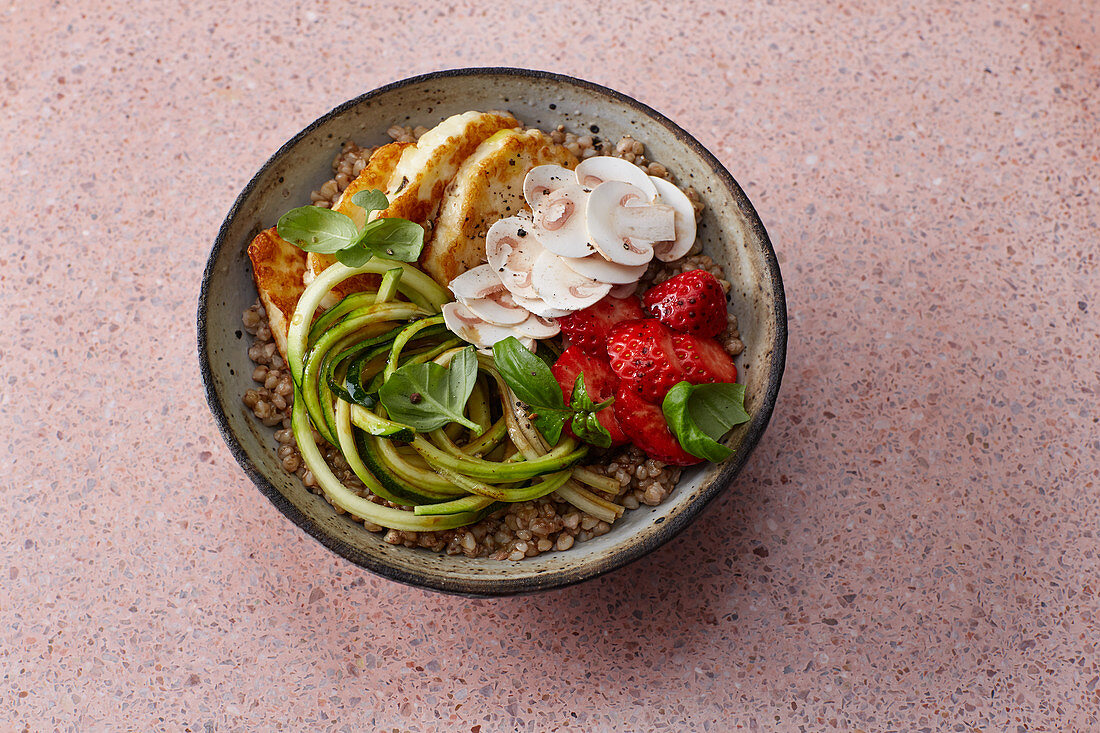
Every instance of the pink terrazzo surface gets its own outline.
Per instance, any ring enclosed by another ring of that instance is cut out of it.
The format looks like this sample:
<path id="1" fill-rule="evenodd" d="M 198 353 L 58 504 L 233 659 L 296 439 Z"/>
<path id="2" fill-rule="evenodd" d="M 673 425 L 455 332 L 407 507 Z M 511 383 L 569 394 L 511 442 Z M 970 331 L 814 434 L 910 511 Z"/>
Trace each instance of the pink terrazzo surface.
<path id="1" fill-rule="evenodd" d="M 1100 730 L 1100 470 L 1098 222 L 1100 215 L 1100 10 L 1093 2 L 761 3 L 586 3 L 384 4 L 358 10 L 337 3 L 51 3 L 16 0 L 0 10 L 0 144 L 5 164 L 0 235 L 1 460 L 0 503 L 0 730 L 671 731 L 708 730 Z M 737 484 L 685 533 L 646 559 L 599 581 L 535 597 L 474 602 L 411 589 L 379 579 L 333 556 L 287 521 L 243 476 L 219 438 L 202 396 L 194 353 L 193 315 L 202 268 L 217 227 L 243 183 L 286 138 L 336 104 L 387 81 L 439 68 L 470 65 L 530 65 L 582 76 L 632 94 L 672 116 L 709 146 L 743 184 L 770 231 L 786 276 L 791 330 L 789 365 L 772 426 Z"/>

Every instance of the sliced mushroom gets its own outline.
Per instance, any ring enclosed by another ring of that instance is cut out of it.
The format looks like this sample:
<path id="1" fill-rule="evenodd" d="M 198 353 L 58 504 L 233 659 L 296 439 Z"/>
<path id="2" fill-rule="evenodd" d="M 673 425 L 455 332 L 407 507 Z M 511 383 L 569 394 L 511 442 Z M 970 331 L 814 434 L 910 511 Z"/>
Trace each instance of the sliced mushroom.
<path id="1" fill-rule="evenodd" d="M 491 348 L 494 344 L 511 336 L 519 336 L 511 326 L 505 326 L 488 323 L 480 318 L 461 303 L 451 302 L 443 305 L 442 310 L 444 321 L 448 329 L 464 340 L 482 349 Z"/>
<path id="2" fill-rule="evenodd" d="M 533 233 L 533 226 L 528 216 L 513 216 L 498 220 L 489 229 L 486 236 L 486 252 L 489 265 L 507 289 L 518 298 L 539 298 L 538 293 L 533 286 L 531 273 L 535 260 L 545 250 Z"/>
<path id="3" fill-rule="evenodd" d="M 620 181 L 632 184 L 642 191 L 646 197 L 646 203 L 654 202 L 657 198 L 658 192 L 651 181 L 649 176 L 640 168 L 632 163 L 623 159 L 610 156 L 594 156 L 581 161 L 575 171 L 576 180 L 581 185 L 592 190 L 605 181 Z"/>
<path id="4" fill-rule="evenodd" d="M 609 296 L 622 299 L 633 295 L 636 291 L 638 286 L 638 282 L 632 282 L 613 286 L 609 292 Z"/>
<path id="5" fill-rule="evenodd" d="M 628 266 L 608 261 L 601 254 L 597 253 L 581 258 L 562 258 L 563 262 L 576 273 L 600 282 L 616 285 L 634 283 L 642 277 L 648 268 L 648 263 L 635 266 Z"/>
<path id="6" fill-rule="evenodd" d="M 536 315 L 531 314 L 528 319 L 521 323 L 513 326 L 513 330 L 518 334 L 537 339 L 545 339 L 554 337 L 560 333 L 560 327 L 556 320 L 542 318 Z"/>
<path id="7" fill-rule="evenodd" d="M 564 186 L 575 182 L 576 178 L 572 170 L 557 165 L 541 165 L 533 168 L 528 172 L 524 180 L 523 187 L 524 198 L 533 209 L 543 197 Z"/>
<path id="8" fill-rule="evenodd" d="M 533 271 L 534 286 L 540 297 L 551 307 L 574 311 L 582 309 L 596 302 L 605 296 L 610 289 L 610 285 L 583 276 L 573 271 L 563 262 L 562 258 L 549 251 L 545 251 L 536 259 Z"/>
<path id="9" fill-rule="evenodd" d="M 506 290 L 501 285 L 501 290 L 491 294 L 484 298 L 461 300 L 462 304 L 470 311 L 487 322 L 499 325 L 512 326 L 523 322 L 532 316 L 531 312 L 517 303 L 511 293 Z"/>
<path id="10" fill-rule="evenodd" d="M 654 255 L 661 261 L 670 262 L 680 258 L 687 254 L 694 244 L 697 232 L 694 208 L 685 193 L 671 182 L 655 177 L 650 177 L 658 192 L 659 203 L 672 207 L 675 213 L 675 238 L 669 241 L 660 241 L 653 244 Z"/>
<path id="11" fill-rule="evenodd" d="M 649 262 L 653 256 L 653 242 L 675 239 L 675 210 L 668 205 L 647 203 L 643 192 L 634 185 L 620 181 L 607 181 L 596 187 L 590 195 L 586 215 L 587 228 L 591 240 L 606 259 L 623 265 L 638 266 Z"/>
<path id="12" fill-rule="evenodd" d="M 449 287 L 457 299 L 462 301 L 486 298 L 491 295 L 505 289 L 504 284 L 490 265 L 482 265 L 473 268 L 459 275 L 449 283 Z"/>
<path id="13" fill-rule="evenodd" d="M 546 318 L 559 318 L 567 315 L 573 311 L 550 307 L 545 301 L 540 298 L 532 298 L 532 299 L 516 297 L 515 299 L 517 303 L 533 314 Z"/>
<path id="14" fill-rule="evenodd" d="M 534 227 L 540 242 L 547 250 L 566 257 L 584 257 L 594 252 L 594 247 L 590 242 L 586 226 L 586 212 L 589 195 L 583 188 L 575 183 L 569 183 L 539 198 L 532 210 Z"/>

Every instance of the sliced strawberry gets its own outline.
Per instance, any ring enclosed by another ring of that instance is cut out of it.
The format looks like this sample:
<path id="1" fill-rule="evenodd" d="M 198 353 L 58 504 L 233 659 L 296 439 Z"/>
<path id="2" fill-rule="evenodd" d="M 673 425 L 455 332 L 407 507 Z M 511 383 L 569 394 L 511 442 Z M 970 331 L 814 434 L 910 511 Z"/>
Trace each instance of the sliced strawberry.
<path id="1" fill-rule="evenodd" d="M 647 312 L 675 330 L 705 337 L 714 337 L 726 329 L 727 321 L 726 304 L 724 291 L 715 276 L 704 270 L 698 269 L 685 272 L 651 288 L 644 295 L 643 304 Z"/>
<path id="2" fill-rule="evenodd" d="M 567 405 L 571 399 L 577 376 L 583 372 L 586 392 L 594 402 L 599 403 L 614 397 L 619 380 L 606 360 L 586 354 L 575 345 L 564 351 L 552 367 L 552 371 L 562 390 L 563 396 Z M 596 418 L 610 433 L 614 446 L 626 443 L 628 439 L 621 429 L 613 409 L 609 407 L 599 411 Z"/>
<path id="3" fill-rule="evenodd" d="M 671 387 L 686 377 L 676 355 L 671 330 L 659 321 L 652 319 L 643 319 L 619 324 L 612 329 L 607 339 L 607 349 L 611 367 L 626 386 L 648 402 L 659 403 Z"/>
<path id="4" fill-rule="evenodd" d="M 710 338 L 701 338 L 690 334 L 674 333 L 672 337 L 675 353 L 682 365 L 688 381 L 694 384 L 721 382 L 733 383 L 737 381 L 737 369 L 731 357 L 716 341 Z"/>
<path id="5" fill-rule="evenodd" d="M 587 353 L 602 356 L 606 354 L 605 345 L 608 334 L 611 328 L 619 323 L 630 320 L 645 318 L 637 297 L 617 298 L 608 296 L 589 307 L 557 319 L 563 333 L 569 338 L 571 345 L 576 346 Z"/>
<path id="6" fill-rule="evenodd" d="M 638 395 L 625 384 L 620 384 L 614 405 L 615 413 L 624 432 L 633 443 L 650 457 L 670 464 L 684 466 L 699 463 L 703 460 L 684 451 L 669 428 L 660 406 L 643 401 Z"/>

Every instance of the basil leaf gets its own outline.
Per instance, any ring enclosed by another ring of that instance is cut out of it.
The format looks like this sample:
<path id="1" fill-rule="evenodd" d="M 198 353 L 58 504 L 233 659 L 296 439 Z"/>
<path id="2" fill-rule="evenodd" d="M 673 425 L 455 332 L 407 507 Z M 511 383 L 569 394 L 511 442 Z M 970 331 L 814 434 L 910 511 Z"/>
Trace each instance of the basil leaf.
<path id="1" fill-rule="evenodd" d="M 579 373 L 575 381 L 570 403 L 570 407 L 575 410 L 596 412 L 609 406 L 614 403 L 614 397 L 598 404 L 593 401 L 588 394 L 585 384 L 583 373 Z"/>
<path id="2" fill-rule="evenodd" d="M 409 364 L 398 369 L 380 388 L 378 397 L 392 420 L 406 424 L 420 432 L 429 432 L 454 421 L 478 433 L 482 428 L 464 416 L 463 411 L 475 384 L 477 373 L 477 362 L 473 347 L 469 347 L 456 354 L 448 369 L 433 362 Z"/>
<path id="3" fill-rule="evenodd" d="M 463 349 L 453 356 L 448 369 L 447 396 L 450 403 L 458 406 L 458 415 L 464 419 L 462 412 L 475 386 L 478 370 L 478 363 L 474 347 L 470 346 Z M 480 430 L 479 426 L 471 421 L 467 420 L 467 427 L 473 426 L 474 430 Z"/>
<path id="4" fill-rule="evenodd" d="M 358 231 L 353 221 L 344 214 L 325 208 L 313 206 L 303 206 L 290 210 L 279 219 L 277 226 L 277 234 L 284 240 L 308 252 L 327 254 L 333 254 L 349 246 L 358 237 Z"/>
<path id="5" fill-rule="evenodd" d="M 535 409 L 529 416 L 532 423 L 548 442 L 552 446 L 556 445 L 560 439 L 563 428 L 568 415 L 565 411 L 543 408 Z"/>
<path id="6" fill-rule="evenodd" d="M 596 406 L 587 393 L 584 380 L 584 373 L 578 374 L 574 384 L 570 402 L 570 407 L 575 410 L 582 411 L 590 411 Z"/>
<path id="7" fill-rule="evenodd" d="M 741 384 L 716 383 L 695 385 L 688 403 L 689 412 L 692 419 L 699 428 L 717 440 L 723 436 L 734 426 L 749 421 L 751 416 L 744 410 L 744 399 L 745 387 Z"/>
<path id="8" fill-rule="evenodd" d="M 733 453 L 729 448 L 717 442 L 735 425 L 746 422 L 751 418 L 743 408 L 744 385 L 727 383 L 694 385 L 684 381 L 677 384 L 668 392 L 662 404 L 662 410 L 671 430 L 685 451 L 697 457 L 716 462 L 723 460 Z"/>
<path id="9" fill-rule="evenodd" d="M 368 217 L 375 211 L 386 209 L 389 204 L 388 199 L 382 191 L 378 190 L 371 190 L 369 191 L 360 191 L 354 194 L 351 198 L 351 203 L 363 208 Z"/>
<path id="10" fill-rule="evenodd" d="M 424 227 L 409 220 L 398 218 L 381 218 L 367 224 L 359 234 L 357 244 L 360 243 L 380 258 L 414 263 L 420 256 L 424 242 Z"/>
<path id="11" fill-rule="evenodd" d="M 531 407 L 531 421 L 551 445 L 557 444 L 568 415 L 561 388 L 546 362 L 531 352 L 514 337 L 509 337 L 493 345 L 494 359 L 498 370 L 504 380 L 521 401 Z"/>
<path id="12" fill-rule="evenodd" d="M 365 264 L 375 255 L 368 249 L 359 245 L 354 245 L 348 248 L 340 250 L 334 253 L 335 258 L 340 262 L 346 266 L 355 268 Z"/>
<path id="13" fill-rule="evenodd" d="M 358 267 L 364 264 L 373 256 L 386 259 L 414 262 L 420 257 L 424 243 L 424 228 L 414 222 L 400 218 L 380 218 L 368 223 L 360 231 L 351 218 L 342 213 L 321 207 L 305 206 L 293 209 L 282 216 L 277 225 L 277 232 L 283 239 L 308 252 L 334 254 L 339 261 L 349 267 Z M 384 193 L 378 190 L 358 191 L 351 198 L 352 203 L 364 209 L 368 217 L 373 212 L 386 209 L 390 203 Z"/>
<path id="14" fill-rule="evenodd" d="M 605 448 L 611 446 L 612 438 L 608 430 L 599 422 L 596 412 L 575 412 L 571 422 L 571 429 L 578 439 L 590 444 Z"/>
<path id="15" fill-rule="evenodd" d="M 598 420 L 597 412 L 613 403 L 613 398 L 598 404 L 594 403 L 587 392 L 583 372 L 576 377 L 570 403 L 570 407 L 574 410 L 571 422 L 571 427 L 575 435 L 581 440 L 600 447 L 609 447 L 612 442 L 611 435 L 604 425 Z"/>
<path id="16" fill-rule="evenodd" d="M 504 380 L 520 400 L 535 409 L 544 408 L 564 410 L 565 406 L 561 388 L 546 363 L 526 348 L 515 337 L 511 336 L 493 345 L 493 353 L 496 366 Z"/>

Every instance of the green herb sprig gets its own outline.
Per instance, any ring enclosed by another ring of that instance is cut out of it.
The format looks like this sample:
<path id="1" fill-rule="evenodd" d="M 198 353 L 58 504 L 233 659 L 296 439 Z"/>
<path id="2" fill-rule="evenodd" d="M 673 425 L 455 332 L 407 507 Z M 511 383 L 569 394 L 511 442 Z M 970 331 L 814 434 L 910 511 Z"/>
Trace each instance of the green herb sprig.
<path id="1" fill-rule="evenodd" d="M 744 407 L 744 385 L 725 383 L 695 385 L 683 380 L 672 387 L 662 402 L 662 410 L 671 430 L 684 450 L 697 457 L 716 462 L 723 460 L 733 453 L 730 449 L 718 442 L 733 426 L 747 422 L 750 418 Z"/>
<path id="2" fill-rule="evenodd" d="M 411 364 L 398 368 L 381 386 L 378 396 L 390 419 L 405 424 L 420 432 L 429 432 L 454 421 L 480 434 L 482 428 L 462 414 L 476 382 L 478 368 L 476 355 L 472 346 L 457 353 L 447 368 L 433 362 Z"/>
<path id="3" fill-rule="evenodd" d="M 546 362 L 531 352 L 514 337 L 509 337 L 492 346 L 496 366 L 502 377 L 519 399 L 531 408 L 530 420 L 551 445 L 557 444 L 567 419 L 576 437 L 584 441 L 602 447 L 609 447 L 613 438 L 597 418 L 597 413 L 614 403 L 612 399 L 596 404 L 586 392 L 583 374 L 577 375 L 569 405 L 565 404 L 561 388 Z"/>
<path id="4" fill-rule="evenodd" d="M 360 230 L 349 216 L 335 210 L 314 206 L 302 206 L 289 211 L 282 216 L 277 225 L 277 233 L 283 239 L 308 252 L 334 255 L 338 261 L 350 267 L 359 267 L 373 257 L 414 263 L 419 257 L 424 243 L 424 228 L 416 223 L 402 218 L 385 217 L 369 222 Z M 378 190 L 356 192 L 350 202 L 364 209 L 368 218 L 372 212 L 386 209 L 390 203 L 384 193 Z"/>

